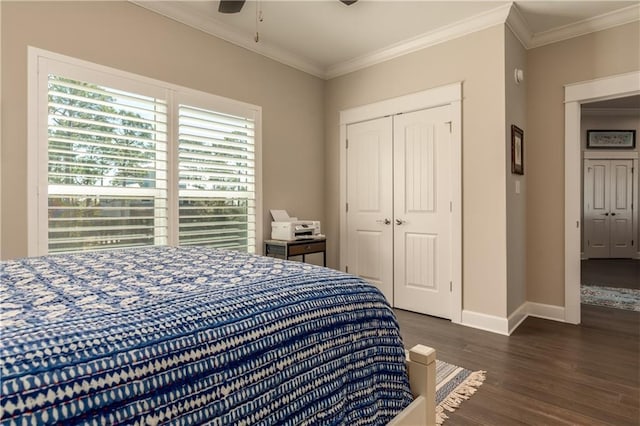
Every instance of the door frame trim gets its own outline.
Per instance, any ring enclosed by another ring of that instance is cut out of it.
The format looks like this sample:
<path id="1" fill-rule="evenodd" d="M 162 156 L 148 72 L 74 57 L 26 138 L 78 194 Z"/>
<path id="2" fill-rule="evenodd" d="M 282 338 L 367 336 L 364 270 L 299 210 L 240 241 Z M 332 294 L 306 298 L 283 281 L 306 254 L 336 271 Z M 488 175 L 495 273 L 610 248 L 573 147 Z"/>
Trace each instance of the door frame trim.
<path id="1" fill-rule="evenodd" d="M 580 130 L 581 118 L 581 104 L 589 102 L 610 99 L 640 94 L 640 71 L 634 72 L 565 85 L 564 89 L 565 95 L 565 213 L 564 221 L 565 235 L 565 257 L 564 261 L 565 293 L 564 301 L 565 311 L 565 322 L 579 324 L 581 315 L 580 310 L 580 246 L 582 227 L 580 222 L 581 218 L 581 150 Z"/>
<path id="2" fill-rule="evenodd" d="M 339 206 L 340 214 L 339 264 L 340 270 L 345 271 L 347 262 L 348 242 L 346 230 L 347 174 L 346 141 L 347 125 L 375 119 L 386 116 L 449 105 L 451 106 L 452 121 L 451 144 L 452 195 L 451 236 L 452 294 L 451 319 L 452 323 L 462 323 L 462 160 L 462 81 L 451 84 L 340 111 L 340 175 L 339 179 L 340 189 L 340 202 Z"/>

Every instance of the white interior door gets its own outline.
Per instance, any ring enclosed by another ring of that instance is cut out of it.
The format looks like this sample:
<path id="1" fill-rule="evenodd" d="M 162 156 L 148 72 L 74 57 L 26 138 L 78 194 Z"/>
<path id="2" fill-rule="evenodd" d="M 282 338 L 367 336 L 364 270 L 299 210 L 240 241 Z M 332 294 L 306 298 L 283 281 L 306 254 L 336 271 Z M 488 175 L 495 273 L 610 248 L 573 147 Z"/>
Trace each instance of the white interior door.
<path id="1" fill-rule="evenodd" d="M 394 286 L 395 307 L 450 319 L 451 311 L 451 203 L 451 117 L 449 105 L 400 115 L 394 117 Z"/>
<path id="2" fill-rule="evenodd" d="M 585 257 L 590 258 L 629 258 L 634 256 L 633 237 L 633 160 L 584 159 L 584 185 Z"/>
<path id="3" fill-rule="evenodd" d="M 610 208 L 609 213 L 610 223 L 610 257 L 615 258 L 631 258 L 634 256 L 633 235 L 633 210 L 632 206 L 633 196 L 633 160 L 610 160 Z"/>
<path id="4" fill-rule="evenodd" d="M 610 223 L 609 219 L 610 175 L 610 160 L 599 160 L 584 159 L 584 208 L 585 256 L 588 258 L 608 258 L 610 251 Z"/>
<path id="5" fill-rule="evenodd" d="M 393 228 L 391 224 L 393 203 L 392 195 L 392 117 L 386 117 L 370 121 L 348 125 L 347 130 L 348 145 L 347 150 L 347 258 L 348 272 L 362 277 L 379 288 L 392 306 L 394 302 L 393 295 Z"/>

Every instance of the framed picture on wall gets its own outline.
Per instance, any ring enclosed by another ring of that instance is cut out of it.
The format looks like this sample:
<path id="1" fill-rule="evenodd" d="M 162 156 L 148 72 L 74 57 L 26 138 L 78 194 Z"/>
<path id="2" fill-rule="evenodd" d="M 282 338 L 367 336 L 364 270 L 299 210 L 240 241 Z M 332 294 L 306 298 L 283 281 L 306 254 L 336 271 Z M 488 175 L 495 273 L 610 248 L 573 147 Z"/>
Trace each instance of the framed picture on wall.
<path id="1" fill-rule="evenodd" d="M 523 158 L 523 142 L 524 144 L 523 130 L 512 124 L 511 129 L 511 172 L 515 174 L 524 175 Z"/>
<path id="2" fill-rule="evenodd" d="M 635 143 L 636 130 L 587 130 L 587 148 L 592 149 L 635 149 Z"/>

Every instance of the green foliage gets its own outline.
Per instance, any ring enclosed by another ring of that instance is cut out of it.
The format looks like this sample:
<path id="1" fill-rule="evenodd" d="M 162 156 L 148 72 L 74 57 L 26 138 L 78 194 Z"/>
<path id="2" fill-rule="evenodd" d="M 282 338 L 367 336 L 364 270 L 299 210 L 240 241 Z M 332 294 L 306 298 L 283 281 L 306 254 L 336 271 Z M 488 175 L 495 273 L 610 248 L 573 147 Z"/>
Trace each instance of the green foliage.
<path id="1" fill-rule="evenodd" d="M 155 162 L 153 135 L 154 125 L 138 113 L 133 111 L 104 89 L 95 85 L 51 75 L 49 81 L 49 184 L 116 186 L 154 186 Z M 122 104 L 122 108 L 118 108 L 118 103 Z"/>
<path id="2" fill-rule="evenodd" d="M 245 199 L 197 198 L 181 198 L 179 203 L 180 215 L 179 241 L 181 245 L 207 245 L 217 247 L 230 247 L 235 248 L 248 246 L 248 228 L 249 200 Z"/>
<path id="3" fill-rule="evenodd" d="M 149 106 L 152 99 L 50 74 L 48 95 L 49 185 L 86 186 L 86 195 L 49 195 L 49 252 L 81 251 L 117 247 L 162 244 L 163 238 L 157 229 L 159 209 L 167 213 L 164 203 L 160 208 L 155 198 L 134 196 L 114 190 L 111 196 L 98 196 L 90 187 L 135 188 L 154 188 L 159 151 L 155 137 L 166 129 L 164 125 L 157 127 L 158 115 Z M 185 245 L 208 245 L 246 250 L 249 243 L 250 200 L 237 198 L 214 198 L 205 195 L 209 191 L 227 192 L 233 197 L 236 192 L 248 192 L 252 176 L 246 166 L 249 148 L 231 152 L 217 138 L 198 135 L 192 141 L 187 134 L 181 136 L 179 153 L 181 160 L 179 189 L 202 190 L 202 197 L 179 198 L 179 242 Z M 224 139 L 235 144 L 243 143 L 244 139 L 231 136 Z M 160 223 L 166 222 L 166 217 L 161 217 Z"/>

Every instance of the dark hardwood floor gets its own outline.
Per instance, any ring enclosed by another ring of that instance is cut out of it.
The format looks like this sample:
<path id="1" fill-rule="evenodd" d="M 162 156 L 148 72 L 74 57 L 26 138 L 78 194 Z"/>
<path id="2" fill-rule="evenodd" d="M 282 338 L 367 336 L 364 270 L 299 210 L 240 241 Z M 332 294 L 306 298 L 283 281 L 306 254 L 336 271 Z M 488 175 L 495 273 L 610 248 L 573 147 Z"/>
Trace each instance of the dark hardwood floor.
<path id="1" fill-rule="evenodd" d="M 640 425 L 640 313 L 616 309 L 582 305 L 582 325 L 573 325 L 536 318 L 527 318 L 510 337 L 453 324 L 449 321 L 395 309 L 406 348 L 421 343 L 435 348 L 439 359 L 473 370 L 487 370 L 487 379 L 471 399 L 464 401 L 459 409 L 450 414 L 445 426 L 464 425 Z"/>
<path id="2" fill-rule="evenodd" d="M 640 289 L 640 260 L 634 259 L 590 259 L 581 261 L 581 281 L 582 285 L 593 285 L 623 288 Z"/>

